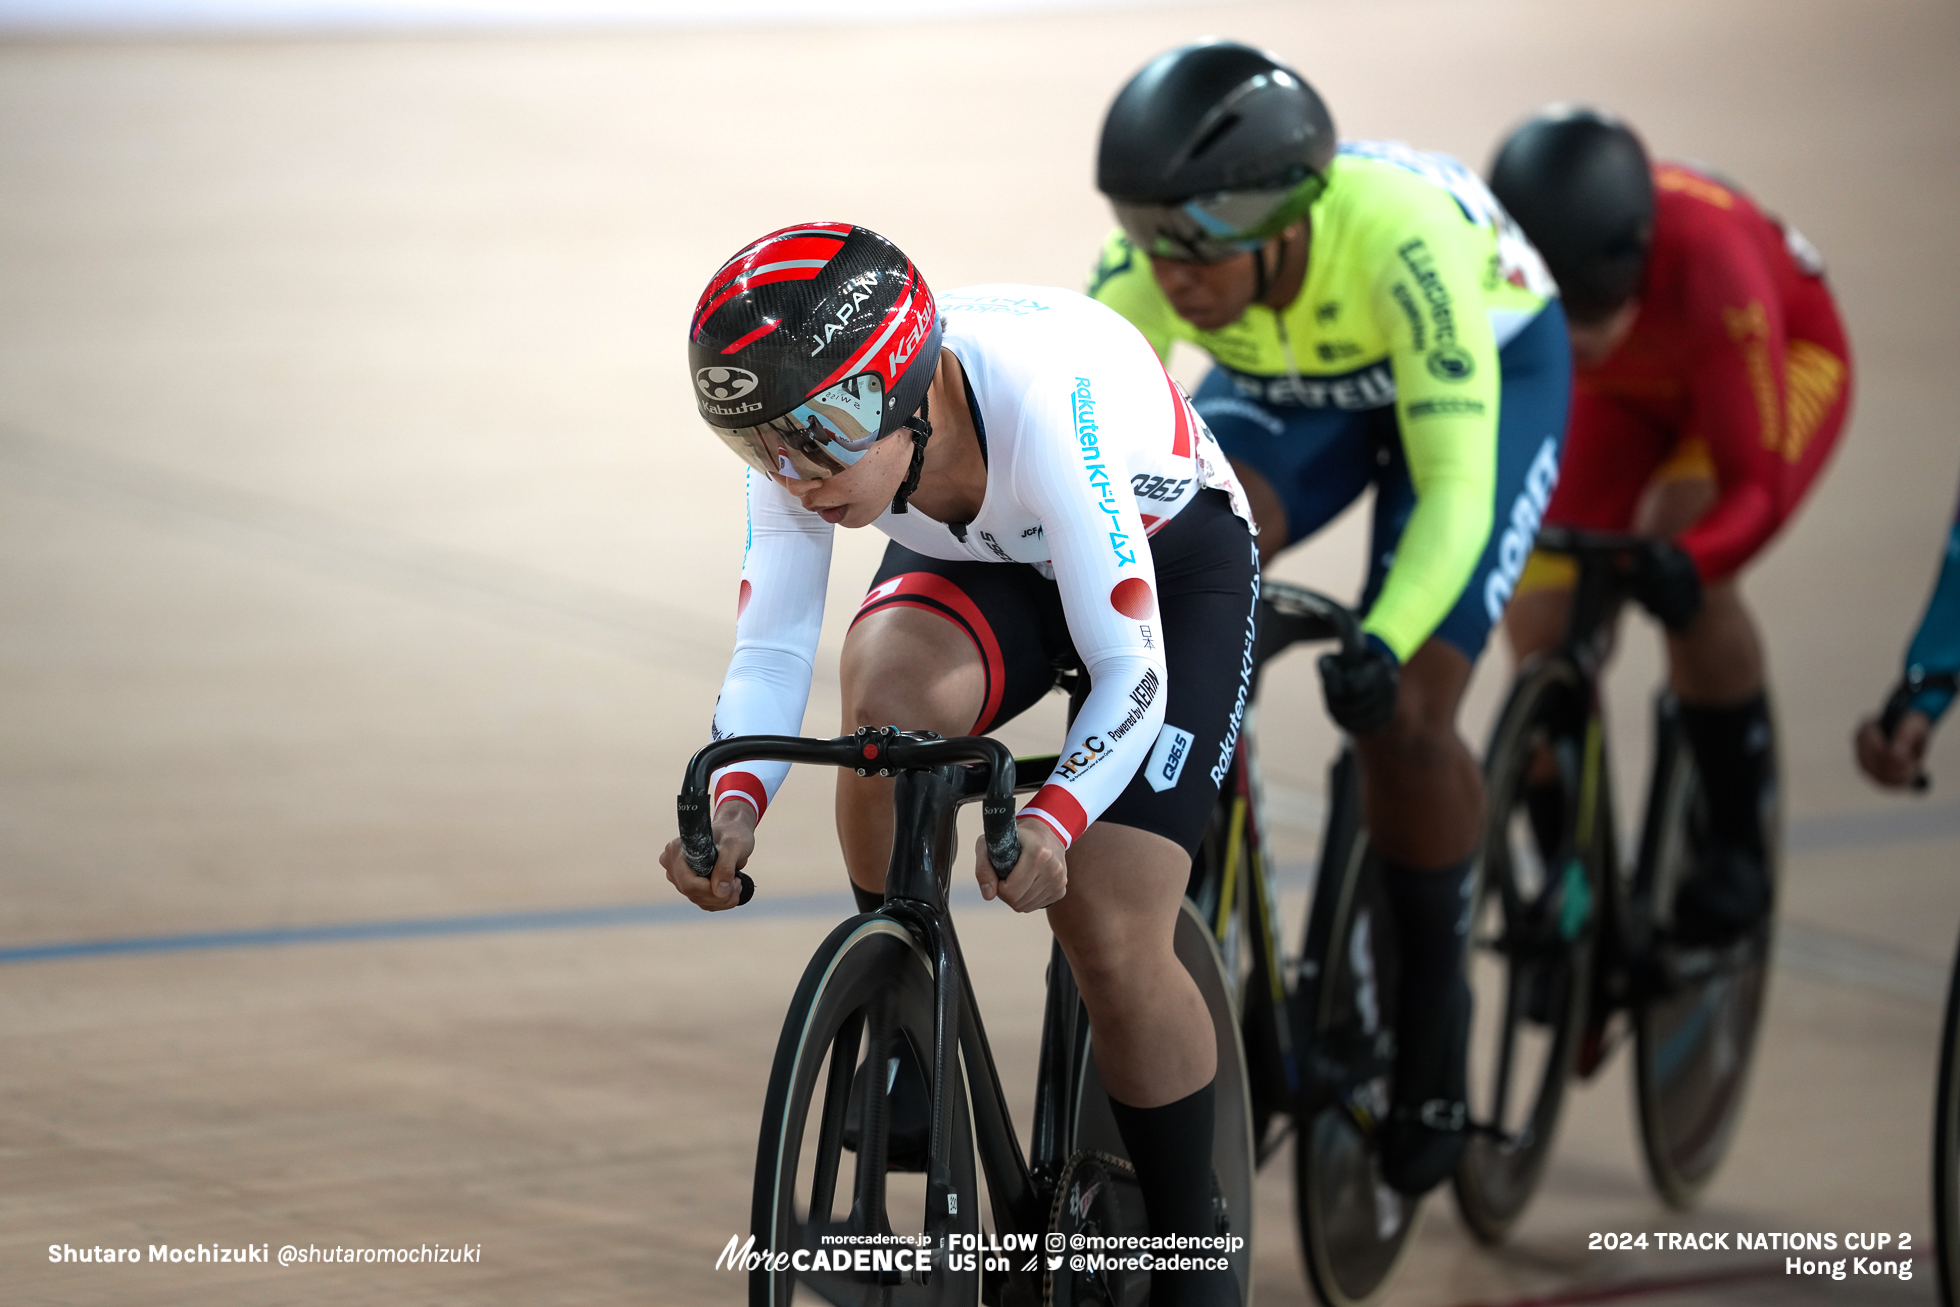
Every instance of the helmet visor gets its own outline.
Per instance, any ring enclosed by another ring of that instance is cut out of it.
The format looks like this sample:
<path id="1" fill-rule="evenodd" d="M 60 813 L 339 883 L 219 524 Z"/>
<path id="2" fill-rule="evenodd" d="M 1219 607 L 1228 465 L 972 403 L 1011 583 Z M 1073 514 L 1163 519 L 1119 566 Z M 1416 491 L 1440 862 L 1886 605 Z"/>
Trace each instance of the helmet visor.
<path id="1" fill-rule="evenodd" d="M 876 373 L 862 373 L 813 396 L 788 413 L 758 425 L 734 428 L 713 428 L 718 436 L 748 464 L 766 474 L 813 481 L 838 474 L 857 461 L 880 438 L 884 409 L 883 379 Z"/>
<path id="2" fill-rule="evenodd" d="M 1326 187 L 1324 175 L 1310 173 L 1302 181 L 1277 188 L 1237 190 L 1201 195 L 1173 204 L 1112 200 L 1117 219 L 1132 243 L 1150 256 L 1188 262 L 1215 263 L 1255 250 L 1307 212 Z"/>

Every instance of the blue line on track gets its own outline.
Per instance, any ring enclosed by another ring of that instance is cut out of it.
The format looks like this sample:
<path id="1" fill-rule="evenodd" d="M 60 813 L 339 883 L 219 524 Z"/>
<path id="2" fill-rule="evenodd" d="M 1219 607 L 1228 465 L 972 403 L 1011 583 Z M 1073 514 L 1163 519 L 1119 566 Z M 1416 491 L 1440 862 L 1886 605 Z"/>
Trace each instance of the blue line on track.
<path id="1" fill-rule="evenodd" d="M 0 949 L 0 965 L 103 956 L 451 936 L 516 933 L 623 926 L 675 924 L 701 920 L 704 914 L 689 903 L 677 902 L 441 918 L 348 923 L 328 925 L 62 942 Z M 758 898 L 738 911 L 740 921 L 831 915 L 841 918 L 855 906 L 849 894 L 834 893 Z"/>
<path id="2" fill-rule="evenodd" d="M 62 942 L 0 948 L 0 965 L 117 955 L 596 928 L 622 926 L 677 924 L 701 920 L 702 914 L 688 903 L 669 902 L 547 911 Z M 1915 809 L 1909 807 L 1791 819 L 1786 836 L 1785 851 L 1799 855 L 1960 837 L 1960 804 Z M 742 920 L 821 916 L 843 917 L 854 907 L 849 894 L 833 893 L 759 898 L 738 911 Z M 1277 868 L 1282 889 L 1305 882 L 1304 868 Z M 956 904 L 978 904 L 978 891 L 968 882 L 955 891 Z"/>

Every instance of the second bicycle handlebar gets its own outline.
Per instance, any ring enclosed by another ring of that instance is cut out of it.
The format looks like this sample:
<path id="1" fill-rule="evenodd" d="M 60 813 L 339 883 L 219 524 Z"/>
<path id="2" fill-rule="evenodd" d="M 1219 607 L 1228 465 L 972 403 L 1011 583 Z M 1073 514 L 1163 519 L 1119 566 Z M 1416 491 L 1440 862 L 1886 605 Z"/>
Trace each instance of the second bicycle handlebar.
<path id="1" fill-rule="evenodd" d="M 770 735 L 737 736 L 709 744 L 693 755 L 676 805 L 683 851 L 690 868 L 703 877 L 711 874 L 717 858 L 712 829 L 711 779 L 716 771 L 742 761 L 770 761 L 851 767 L 862 775 L 886 775 L 956 763 L 978 763 L 988 770 L 982 805 L 983 831 L 989 862 L 996 875 L 1005 879 L 1019 860 L 1021 850 L 1014 822 L 1015 762 L 1009 749 L 997 740 L 978 736 L 942 738 L 888 728 L 861 728 L 853 735 L 826 740 Z M 753 895 L 753 881 L 738 873 L 743 883 L 742 903 Z"/>
<path id="2" fill-rule="evenodd" d="M 1293 643 L 1336 640 L 1344 652 L 1356 652 L 1365 645 L 1358 617 L 1343 604 L 1313 590 L 1283 582 L 1267 581 L 1260 587 L 1261 611 L 1255 651 L 1255 663 L 1261 665 Z"/>

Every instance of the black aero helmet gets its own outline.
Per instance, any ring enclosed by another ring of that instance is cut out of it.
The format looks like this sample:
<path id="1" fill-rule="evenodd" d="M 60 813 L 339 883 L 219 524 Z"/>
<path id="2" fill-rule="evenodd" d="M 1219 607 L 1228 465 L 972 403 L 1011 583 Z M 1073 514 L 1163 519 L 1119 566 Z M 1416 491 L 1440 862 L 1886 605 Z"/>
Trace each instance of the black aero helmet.
<path id="1" fill-rule="evenodd" d="M 1098 151 L 1097 180 L 1130 240 L 1150 255 L 1211 262 L 1257 247 L 1305 214 L 1322 190 L 1336 147 L 1334 126 L 1324 103 L 1305 79 L 1267 53 L 1236 42 L 1213 40 L 1180 47 L 1154 59 L 1122 87 L 1105 118 Z"/>
<path id="2" fill-rule="evenodd" d="M 1499 148 L 1491 168 L 1490 189 L 1544 257 L 1559 286 L 1567 313 L 1577 322 L 1598 321 L 1621 307 L 1637 293 L 1654 222 L 1654 191 L 1648 158 L 1639 138 L 1620 121 L 1593 109 L 1554 105 L 1517 128 Z"/>
<path id="3" fill-rule="evenodd" d="M 812 479 L 841 473 L 879 439 L 902 427 L 921 406 L 939 358 L 942 325 L 932 293 L 909 259 L 889 241 L 864 227 L 839 223 L 809 223 L 775 231 L 747 245 L 714 273 L 697 303 L 689 336 L 689 359 L 698 411 L 725 443 L 759 471 Z"/>

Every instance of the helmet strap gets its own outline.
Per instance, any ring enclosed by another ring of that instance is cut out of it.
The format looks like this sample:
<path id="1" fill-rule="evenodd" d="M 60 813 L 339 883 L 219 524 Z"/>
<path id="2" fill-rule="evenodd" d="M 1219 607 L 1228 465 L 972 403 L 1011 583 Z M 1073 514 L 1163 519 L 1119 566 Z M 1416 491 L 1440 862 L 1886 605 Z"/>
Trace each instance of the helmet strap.
<path id="1" fill-rule="evenodd" d="M 1266 246 L 1262 244 L 1254 253 L 1255 287 L 1254 303 L 1264 304 L 1285 268 L 1290 249 L 1289 237 L 1282 231 L 1277 238 L 1278 247 L 1269 270 L 1266 258 Z"/>
<path id="2" fill-rule="evenodd" d="M 905 419 L 901 425 L 912 434 L 912 451 L 908 474 L 895 494 L 891 507 L 892 514 L 907 514 L 909 497 L 917 490 L 922 472 L 927 444 L 932 434 L 932 427 L 929 420 L 929 399 L 923 397 L 918 413 Z"/>

